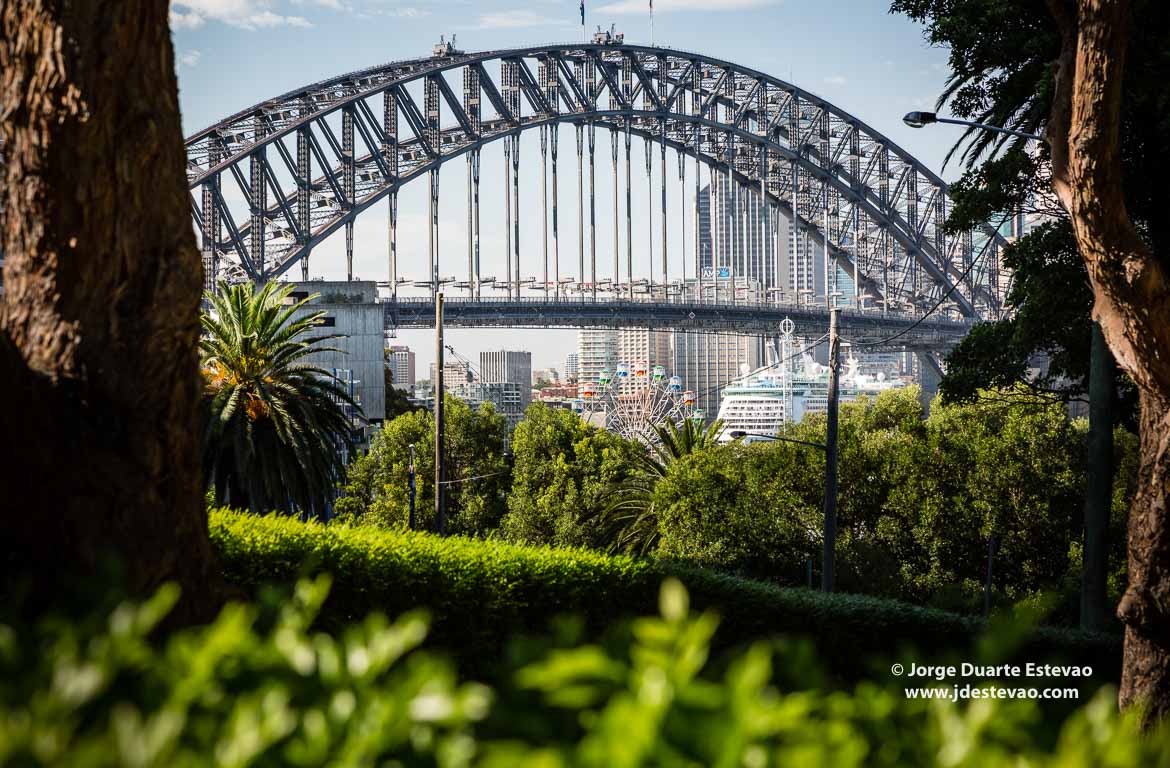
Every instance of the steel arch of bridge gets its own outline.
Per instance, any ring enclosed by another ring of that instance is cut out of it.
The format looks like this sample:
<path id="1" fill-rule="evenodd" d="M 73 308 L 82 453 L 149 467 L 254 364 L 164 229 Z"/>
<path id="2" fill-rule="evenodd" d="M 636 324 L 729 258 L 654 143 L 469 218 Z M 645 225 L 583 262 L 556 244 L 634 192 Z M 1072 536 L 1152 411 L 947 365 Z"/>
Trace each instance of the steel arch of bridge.
<path id="1" fill-rule="evenodd" d="M 703 55 L 647 46 L 573 43 L 466 54 L 448 49 L 441 55 L 392 63 L 322 81 L 246 109 L 190 137 L 186 143 L 193 220 L 201 234 L 205 262 L 215 273 L 226 256 L 250 279 L 261 281 L 278 278 L 337 230 L 345 228 L 351 256 L 354 219 L 381 199 L 390 198 L 392 242 L 397 193 L 402 185 L 466 154 L 478 180 L 479 150 L 488 143 L 566 121 L 579 127 L 577 152 L 581 154 L 581 127 L 609 129 L 627 137 L 637 135 L 685 154 L 763 196 L 818 244 L 827 238 L 833 258 L 851 275 L 855 264 L 867 292 L 887 311 L 919 312 L 941 302 L 943 313 L 970 318 L 999 317 L 1008 280 L 1000 269 L 999 250 L 1005 241 L 988 225 L 979 233 L 946 234 L 942 227 L 949 202 L 945 183 L 897 145 L 836 106 L 793 85 L 751 69 Z M 224 183 L 234 182 L 247 202 L 247 219 L 238 223 L 223 193 Z M 425 92 L 422 109 L 407 87 L 420 81 Z M 394 293 L 399 279 L 395 254 L 390 256 L 390 284 Z M 448 79 L 462 72 L 462 100 Z M 483 118 L 484 101 L 494 109 L 495 117 Z M 455 123 L 443 126 L 443 105 Z M 499 64 L 499 85 L 488 66 Z M 518 263 L 515 296 L 521 293 Z"/>

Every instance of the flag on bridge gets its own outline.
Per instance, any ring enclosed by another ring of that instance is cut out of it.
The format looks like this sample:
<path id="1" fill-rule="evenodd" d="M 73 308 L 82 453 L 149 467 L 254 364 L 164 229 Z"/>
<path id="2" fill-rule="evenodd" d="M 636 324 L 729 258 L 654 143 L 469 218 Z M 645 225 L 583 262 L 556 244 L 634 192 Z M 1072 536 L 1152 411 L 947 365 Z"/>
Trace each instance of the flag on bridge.
<path id="1" fill-rule="evenodd" d="M 580 5 L 580 12 L 581 24 L 584 28 L 585 22 L 585 5 L 584 0 L 581 0 Z"/>

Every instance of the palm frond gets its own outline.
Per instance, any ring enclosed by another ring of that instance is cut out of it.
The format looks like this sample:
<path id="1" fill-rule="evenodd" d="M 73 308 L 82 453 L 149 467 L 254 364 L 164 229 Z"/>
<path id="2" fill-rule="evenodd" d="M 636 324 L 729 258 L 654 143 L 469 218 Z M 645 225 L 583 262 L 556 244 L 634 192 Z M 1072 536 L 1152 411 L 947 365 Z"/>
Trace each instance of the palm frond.
<path id="1" fill-rule="evenodd" d="M 202 317 L 201 367 L 215 376 L 208 384 L 204 407 L 204 473 L 219 502 L 245 506 L 255 511 L 282 510 L 315 514 L 326 510 L 344 470 L 342 455 L 353 451 L 353 435 L 345 409 L 357 405 L 334 375 L 306 359 L 321 352 L 341 351 L 327 344 L 338 334 L 313 334 L 323 313 L 303 310 L 312 297 L 295 302 L 287 302 L 293 286 L 268 285 L 223 285 L 207 297 L 211 311 Z"/>

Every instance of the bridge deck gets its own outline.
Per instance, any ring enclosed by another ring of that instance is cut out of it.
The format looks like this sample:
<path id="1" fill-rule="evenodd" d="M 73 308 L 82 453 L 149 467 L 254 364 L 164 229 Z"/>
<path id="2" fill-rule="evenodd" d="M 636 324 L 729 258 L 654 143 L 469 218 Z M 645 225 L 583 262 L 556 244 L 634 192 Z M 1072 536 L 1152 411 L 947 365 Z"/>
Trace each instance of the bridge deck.
<path id="1" fill-rule="evenodd" d="M 819 336 L 827 332 L 829 312 L 827 307 L 763 304 L 705 304 L 605 299 L 594 301 L 577 297 L 557 299 L 527 298 L 522 299 L 449 297 L 445 299 L 444 324 L 452 327 L 615 328 L 629 327 L 702 332 L 730 332 L 766 335 L 778 334 L 780 322 L 789 317 L 795 324 L 798 336 Z M 841 310 L 841 332 L 844 341 L 879 345 L 889 339 L 891 346 L 938 350 L 950 347 L 969 331 L 974 321 L 933 317 L 920 321 L 917 315 L 883 315 L 878 311 Z M 434 299 L 412 297 L 383 301 L 385 329 L 434 327 L 435 314 Z"/>

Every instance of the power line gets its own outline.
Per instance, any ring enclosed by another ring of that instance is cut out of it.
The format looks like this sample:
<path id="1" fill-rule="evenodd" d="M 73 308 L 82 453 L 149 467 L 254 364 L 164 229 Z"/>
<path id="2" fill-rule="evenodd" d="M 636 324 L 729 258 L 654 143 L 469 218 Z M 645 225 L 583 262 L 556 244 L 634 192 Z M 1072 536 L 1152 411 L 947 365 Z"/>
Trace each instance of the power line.
<path id="1" fill-rule="evenodd" d="M 828 334 L 826 333 L 808 345 L 785 358 L 757 369 L 747 375 L 752 375 L 778 367 L 816 348 L 828 338 Z M 702 395 L 721 390 L 732 384 L 745 378 L 745 376 L 740 376 L 730 380 L 726 385 L 719 385 L 695 392 L 696 398 Z"/>
<path id="2" fill-rule="evenodd" d="M 923 315 L 912 324 L 896 334 L 879 341 L 869 342 L 849 342 L 860 347 L 887 346 L 894 340 L 911 332 L 941 307 L 944 302 L 949 298 L 971 271 L 988 252 L 994 242 L 994 238 L 989 238 L 980 252 L 960 275 L 959 280 L 954 281 L 950 289 Z M 1011 213 L 1006 213 L 1001 219 L 995 230 L 996 234 L 1008 219 Z"/>
<path id="3" fill-rule="evenodd" d="M 453 480 L 446 480 L 441 483 L 445 485 L 456 484 L 495 476 L 508 473 L 504 470 L 477 476 L 469 477 Z"/>

